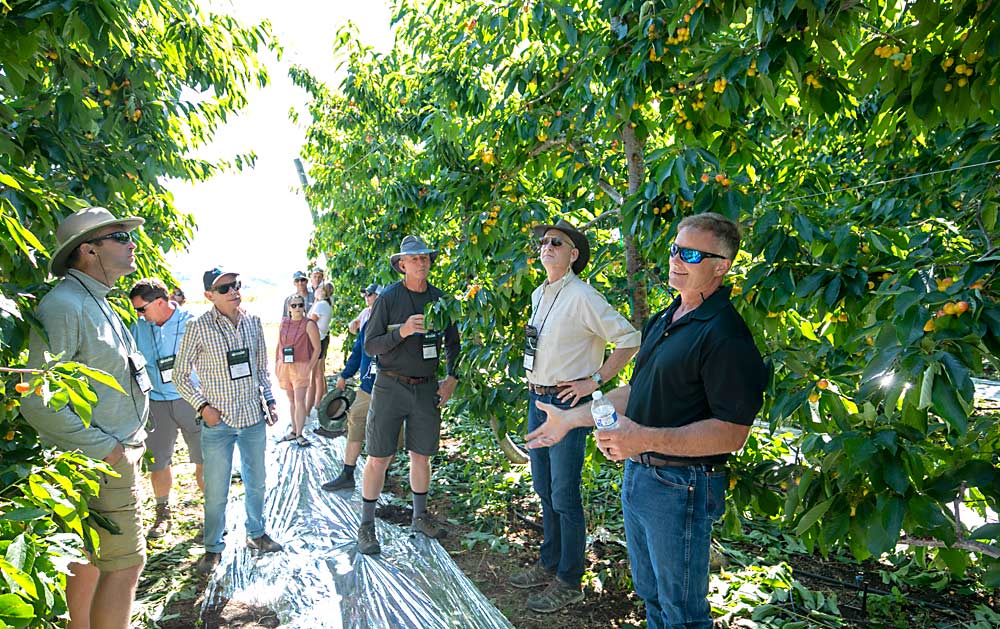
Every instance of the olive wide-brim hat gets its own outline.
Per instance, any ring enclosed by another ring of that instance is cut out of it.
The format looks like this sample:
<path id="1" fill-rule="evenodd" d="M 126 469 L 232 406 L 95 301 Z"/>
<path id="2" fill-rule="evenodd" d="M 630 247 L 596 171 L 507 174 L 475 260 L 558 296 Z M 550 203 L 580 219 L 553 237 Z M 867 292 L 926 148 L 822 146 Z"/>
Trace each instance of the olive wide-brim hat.
<path id="1" fill-rule="evenodd" d="M 76 212 L 62 220 L 57 227 L 56 232 L 57 247 L 50 260 L 49 271 L 54 276 L 64 276 L 67 271 L 66 262 L 73 250 L 81 244 L 94 237 L 97 232 L 106 227 L 119 225 L 121 230 L 130 232 L 145 222 L 143 218 L 131 216 L 117 219 L 108 209 L 101 207 L 90 207 Z"/>
<path id="2" fill-rule="evenodd" d="M 572 241 L 575 247 L 579 252 L 578 256 L 571 266 L 574 274 L 579 274 L 585 267 L 589 261 L 590 255 L 590 244 L 585 234 L 573 226 L 564 219 L 561 219 L 554 224 L 544 224 L 533 227 L 533 231 L 537 239 L 541 239 L 548 230 L 556 230 L 565 233 Z"/>
<path id="3" fill-rule="evenodd" d="M 406 235 L 402 241 L 399 252 L 391 255 L 390 260 L 391 267 L 397 272 L 402 274 L 403 272 L 399 265 L 399 260 L 405 255 L 410 255 L 429 254 L 432 265 L 437 257 L 437 250 L 428 247 L 424 241 L 417 236 L 411 235 Z"/>

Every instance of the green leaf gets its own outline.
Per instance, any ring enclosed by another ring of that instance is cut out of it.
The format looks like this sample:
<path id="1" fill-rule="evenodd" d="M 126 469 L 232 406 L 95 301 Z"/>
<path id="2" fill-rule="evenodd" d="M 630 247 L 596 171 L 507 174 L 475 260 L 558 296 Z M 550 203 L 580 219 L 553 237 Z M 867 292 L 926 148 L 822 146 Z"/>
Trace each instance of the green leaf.
<path id="1" fill-rule="evenodd" d="M 0 594 L 0 621 L 5 622 L 16 629 L 21 629 L 28 626 L 31 621 L 34 617 L 34 612 L 32 607 L 26 603 L 18 596 L 14 594 Z"/>
<path id="2" fill-rule="evenodd" d="M 815 505 L 807 512 L 803 516 L 800 520 L 795 529 L 796 535 L 801 535 L 811 528 L 828 510 L 833 503 L 832 498 L 819 503 Z"/>
<path id="3" fill-rule="evenodd" d="M 124 390 L 114 377 L 106 372 L 81 364 L 77 364 L 77 370 L 81 373 L 96 381 L 120 392 L 126 394 Z"/>

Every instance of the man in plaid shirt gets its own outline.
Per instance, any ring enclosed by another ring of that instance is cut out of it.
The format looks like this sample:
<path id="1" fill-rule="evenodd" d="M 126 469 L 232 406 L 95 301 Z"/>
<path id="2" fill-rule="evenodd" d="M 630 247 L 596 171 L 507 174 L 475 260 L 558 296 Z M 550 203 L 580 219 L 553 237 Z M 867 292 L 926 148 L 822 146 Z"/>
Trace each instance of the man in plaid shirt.
<path id="1" fill-rule="evenodd" d="M 204 460 L 205 506 L 204 543 L 205 553 L 198 565 L 198 571 L 210 573 L 219 561 L 224 547 L 225 514 L 231 478 L 233 448 L 239 446 L 245 495 L 247 546 L 264 553 L 279 551 L 283 548 L 266 534 L 263 513 L 265 469 L 266 424 L 273 425 L 277 417 L 267 369 L 267 353 L 260 319 L 243 311 L 237 273 L 216 268 L 206 272 L 203 277 L 205 296 L 215 307 L 189 323 L 178 350 L 175 368 L 175 383 L 180 395 L 196 409 L 203 422 L 201 441 Z M 197 373 L 196 383 L 192 378 L 192 372 Z"/>

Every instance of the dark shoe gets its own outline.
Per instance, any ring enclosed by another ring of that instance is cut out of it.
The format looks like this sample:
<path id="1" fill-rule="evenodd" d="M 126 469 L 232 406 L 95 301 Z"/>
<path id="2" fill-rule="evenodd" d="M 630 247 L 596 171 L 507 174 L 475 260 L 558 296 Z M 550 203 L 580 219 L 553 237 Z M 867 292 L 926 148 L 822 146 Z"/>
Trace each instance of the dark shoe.
<path id="1" fill-rule="evenodd" d="M 338 477 L 325 483 L 321 486 L 324 491 L 335 491 L 345 489 L 353 489 L 355 485 L 354 473 L 345 473 L 343 470 Z"/>
<path id="2" fill-rule="evenodd" d="M 171 527 L 172 519 L 170 508 L 168 504 L 156 504 L 155 518 L 153 524 L 145 536 L 150 539 L 156 539 L 165 536 L 169 531 Z"/>
<path id="3" fill-rule="evenodd" d="M 303 435 L 298 435 L 295 440 L 298 446 L 303 447 L 307 447 L 311 445 L 311 444 Z"/>
<path id="4" fill-rule="evenodd" d="M 580 602 L 584 599 L 584 594 L 580 587 L 566 584 L 556 578 L 552 580 L 547 588 L 538 594 L 528 596 L 527 606 L 530 610 L 541 613 L 551 613 Z"/>
<path id="5" fill-rule="evenodd" d="M 220 561 L 221 557 L 221 553 L 206 551 L 197 564 L 197 571 L 201 574 L 206 575 L 211 573 Z"/>
<path id="6" fill-rule="evenodd" d="M 441 539 L 446 537 L 448 533 L 447 527 L 439 523 L 431 516 L 429 512 L 424 512 L 413 519 L 411 526 L 411 530 L 415 532 L 419 532 L 433 539 Z"/>
<path id="7" fill-rule="evenodd" d="M 268 553 L 280 551 L 284 548 L 281 545 L 274 541 L 265 533 L 259 537 L 250 539 L 248 536 L 246 542 L 249 548 L 256 550 L 262 553 Z"/>
<path id="8" fill-rule="evenodd" d="M 359 528 L 357 539 L 357 548 L 359 553 L 367 555 L 380 554 L 380 546 L 377 537 L 374 522 L 361 524 Z"/>
<path id="9" fill-rule="evenodd" d="M 279 440 L 279 443 L 286 442 L 294 441 L 297 439 L 297 435 L 293 432 L 286 435 Z"/>
<path id="10" fill-rule="evenodd" d="M 511 576 L 508 580 L 509 584 L 517 588 L 524 589 L 536 587 L 549 584 L 555 577 L 555 572 L 547 570 L 540 564 L 537 563 L 527 569 Z"/>

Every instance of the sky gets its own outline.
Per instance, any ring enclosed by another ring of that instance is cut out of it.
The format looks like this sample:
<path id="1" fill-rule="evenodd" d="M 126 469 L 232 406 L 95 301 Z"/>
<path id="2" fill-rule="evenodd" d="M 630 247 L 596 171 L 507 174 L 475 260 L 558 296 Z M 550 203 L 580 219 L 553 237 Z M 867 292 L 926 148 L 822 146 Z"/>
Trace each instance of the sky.
<path id="1" fill-rule="evenodd" d="M 293 65 L 304 66 L 331 88 L 340 84 L 332 42 L 338 29 L 349 21 L 355 25 L 363 42 L 383 51 L 392 46 L 388 0 L 288 0 L 281 2 L 254 0 L 202 1 L 207 10 L 230 14 L 247 24 L 268 19 L 284 51 L 280 60 L 268 52 L 261 55 L 271 78 L 269 86 L 250 92 L 248 107 L 217 131 L 212 144 L 199 148 L 195 155 L 206 159 L 227 158 L 252 151 L 258 156 L 254 168 L 237 173 L 219 175 L 201 183 L 166 182 L 179 210 L 193 215 L 198 227 L 188 251 L 169 254 L 166 261 L 189 297 L 201 295 L 201 273 L 217 265 L 240 273 L 247 286 L 243 299 L 261 304 L 261 316 L 280 309 L 280 300 L 292 287 L 292 272 L 306 269 L 306 249 L 312 231 L 311 214 L 301 191 L 293 160 L 298 156 L 310 119 L 305 110 L 306 92 L 292 85 L 287 70 Z M 290 120 L 288 112 L 294 108 L 302 114 L 297 125 Z"/>

